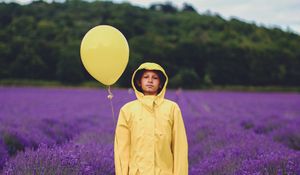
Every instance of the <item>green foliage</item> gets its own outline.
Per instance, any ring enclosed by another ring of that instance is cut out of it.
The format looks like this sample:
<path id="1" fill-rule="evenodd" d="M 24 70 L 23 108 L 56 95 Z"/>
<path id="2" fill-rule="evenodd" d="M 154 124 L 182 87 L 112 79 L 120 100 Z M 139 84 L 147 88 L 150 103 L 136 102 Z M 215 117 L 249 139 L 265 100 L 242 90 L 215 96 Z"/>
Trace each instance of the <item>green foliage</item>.
<path id="1" fill-rule="evenodd" d="M 85 70 L 81 62 L 79 53 L 80 43 L 85 33 L 91 28 L 97 25 L 106 24 L 116 27 L 125 35 L 129 43 L 130 51 L 129 63 L 124 73 L 116 84 L 122 87 L 130 87 L 130 79 L 134 69 L 140 64 L 146 61 L 157 62 L 165 68 L 170 78 L 170 87 L 198 88 L 206 86 L 300 86 L 300 36 L 294 33 L 276 28 L 259 27 L 255 24 L 249 24 L 235 18 L 226 20 L 216 14 L 207 13 L 199 14 L 190 4 L 184 4 L 183 9 L 178 9 L 169 1 L 162 4 L 158 3 L 151 5 L 149 9 L 140 8 L 127 3 L 117 4 L 107 1 L 96 1 L 90 2 L 78 0 L 68 0 L 62 3 L 55 2 L 49 3 L 42 1 L 35 1 L 27 5 L 21 5 L 14 3 L 0 3 L 0 79 L 13 79 L 59 81 L 63 84 L 78 84 L 89 81 L 95 81 Z"/>
<path id="2" fill-rule="evenodd" d="M 19 151 L 24 151 L 25 146 L 21 139 L 15 134 L 7 133 L 3 133 L 3 140 L 8 150 L 9 155 L 14 155 Z"/>
<path id="3" fill-rule="evenodd" d="M 182 69 L 171 79 L 170 80 L 171 88 L 173 85 L 175 89 L 175 87 L 180 87 L 180 86 L 184 88 L 194 88 L 200 85 L 195 83 L 199 82 L 199 78 L 196 72 L 192 69 Z"/>

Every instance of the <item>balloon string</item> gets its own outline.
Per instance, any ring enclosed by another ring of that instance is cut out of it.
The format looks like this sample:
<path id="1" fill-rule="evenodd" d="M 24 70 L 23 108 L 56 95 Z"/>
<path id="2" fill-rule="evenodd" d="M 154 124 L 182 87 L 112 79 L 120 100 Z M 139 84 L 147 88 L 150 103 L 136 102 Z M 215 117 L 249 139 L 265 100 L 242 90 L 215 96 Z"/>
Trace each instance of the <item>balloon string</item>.
<path id="1" fill-rule="evenodd" d="M 109 95 L 106 97 L 110 100 L 110 104 L 112 113 L 113 120 L 115 125 L 116 125 L 116 121 L 114 111 L 113 103 L 112 102 L 112 98 L 114 97 L 111 91 L 111 89 L 109 85 L 108 87 L 108 91 Z"/>
<path id="2" fill-rule="evenodd" d="M 112 115 L 115 126 L 117 126 L 117 123 L 115 117 L 114 109 L 112 101 L 113 95 L 111 91 L 111 87 L 109 85 L 108 87 L 108 91 L 109 95 L 107 97 L 110 101 L 110 105 L 112 113 Z M 116 136 L 116 144 L 117 150 L 116 148 L 118 156 L 120 165 L 121 173 L 122 174 L 123 174 L 122 167 L 121 159 L 120 156 L 118 147 L 119 143 L 118 145 L 118 138 L 116 134 L 115 138 Z M 114 133 L 117 134 L 117 133 L 118 132 Z"/>

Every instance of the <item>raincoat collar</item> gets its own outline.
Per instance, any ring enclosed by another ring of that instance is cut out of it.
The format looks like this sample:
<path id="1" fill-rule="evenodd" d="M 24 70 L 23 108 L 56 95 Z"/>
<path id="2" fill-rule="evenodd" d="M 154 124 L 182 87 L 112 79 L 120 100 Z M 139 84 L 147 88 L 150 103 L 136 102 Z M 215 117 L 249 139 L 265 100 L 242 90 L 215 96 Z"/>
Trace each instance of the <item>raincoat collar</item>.
<path id="1" fill-rule="evenodd" d="M 143 104 L 152 110 L 153 109 L 155 105 L 159 105 L 163 102 L 166 91 L 166 87 L 168 82 L 168 79 L 167 74 L 166 74 L 164 69 L 159 65 L 155 63 L 146 62 L 146 63 L 141 64 L 138 69 L 135 70 L 133 74 L 131 83 L 136 95 L 137 99 Z M 164 83 L 164 85 L 161 91 L 156 96 L 154 95 L 145 95 L 140 91 L 138 89 L 135 85 L 134 80 L 135 82 L 135 77 L 138 71 L 143 70 L 143 69 L 148 70 L 157 70 L 162 72 L 165 77 L 165 82 L 160 82 L 163 83 Z"/>

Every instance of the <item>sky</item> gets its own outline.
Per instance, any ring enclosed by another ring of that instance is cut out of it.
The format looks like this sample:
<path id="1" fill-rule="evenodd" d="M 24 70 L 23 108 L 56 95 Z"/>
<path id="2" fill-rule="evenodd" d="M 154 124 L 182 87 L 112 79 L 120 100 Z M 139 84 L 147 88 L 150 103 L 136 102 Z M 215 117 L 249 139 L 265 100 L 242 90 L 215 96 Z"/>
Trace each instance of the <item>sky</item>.
<path id="1" fill-rule="evenodd" d="M 291 31 L 295 33 L 300 34 L 300 0 L 176 0 L 170 1 L 175 7 L 181 8 L 185 2 L 193 6 L 200 14 L 209 11 L 213 13 L 217 13 L 224 18 L 229 19 L 233 17 L 249 23 L 254 23 L 260 26 L 271 27 L 276 27 L 280 28 L 285 31 Z M 129 2 L 130 4 L 147 8 L 154 3 L 165 3 L 167 0 L 110 0 L 116 3 Z M 10 3 L 12 1 L 24 4 L 28 3 L 32 0 L 3 0 Z"/>

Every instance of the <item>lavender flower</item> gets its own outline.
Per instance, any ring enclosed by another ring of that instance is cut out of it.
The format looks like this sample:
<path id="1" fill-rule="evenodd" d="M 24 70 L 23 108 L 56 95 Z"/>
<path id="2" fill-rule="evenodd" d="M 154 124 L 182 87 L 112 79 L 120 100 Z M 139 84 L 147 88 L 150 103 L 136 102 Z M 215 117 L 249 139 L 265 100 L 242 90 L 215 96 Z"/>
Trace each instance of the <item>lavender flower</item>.
<path id="1" fill-rule="evenodd" d="M 102 89 L 56 88 L 14 88 L 0 87 L 0 174 L 110 174 L 114 174 L 113 143 L 115 125 L 112 115 L 106 91 Z M 191 91 L 181 90 L 180 93 L 168 89 L 166 97 L 177 102 L 181 108 L 188 138 L 189 148 L 189 175 L 236 174 L 300 174 L 300 107 L 300 94 L 294 93 L 262 93 L 199 91 Z M 121 106 L 131 100 L 135 99 L 134 93 L 129 93 L 129 90 L 115 89 L 113 101 L 115 109 L 115 121 Z"/>

